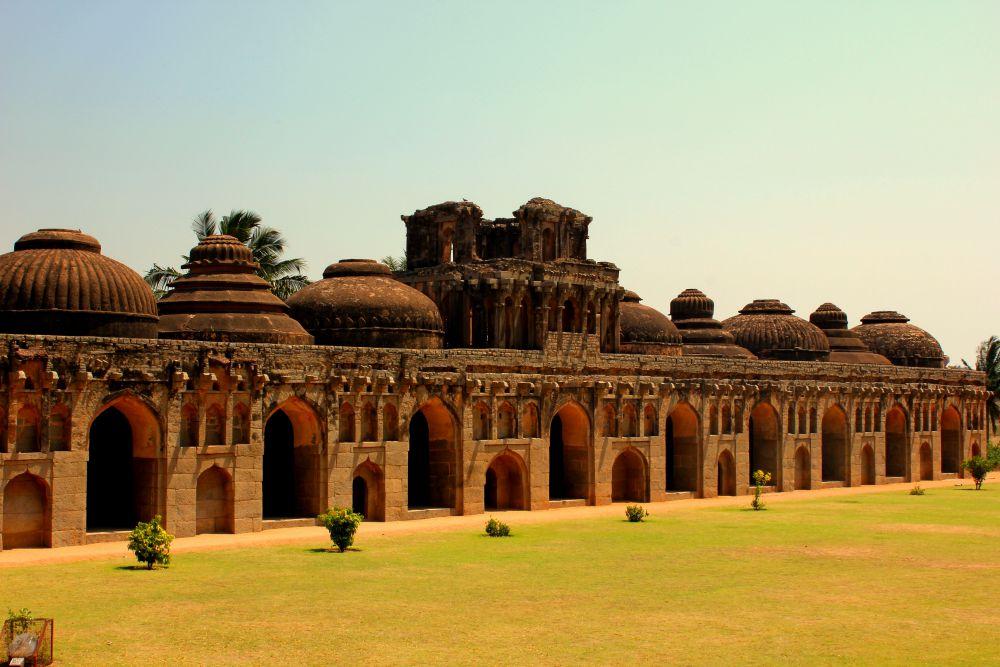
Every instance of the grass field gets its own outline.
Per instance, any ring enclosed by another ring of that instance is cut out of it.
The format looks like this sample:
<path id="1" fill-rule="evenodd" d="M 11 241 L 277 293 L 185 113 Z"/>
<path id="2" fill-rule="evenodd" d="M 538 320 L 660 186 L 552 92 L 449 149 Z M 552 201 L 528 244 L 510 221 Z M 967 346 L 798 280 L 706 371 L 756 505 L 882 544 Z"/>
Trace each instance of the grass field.
<path id="1" fill-rule="evenodd" d="M 56 654 L 61 664 L 362 663 L 648 663 L 905 663 L 970 664 L 997 661 L 1000 642 L 1000 484 L 976 492 L 967 487 L 930 489 L 922 498 L 895 491 L 775 504 L 760 514 L 737 508 L 681 509 L 636 525 L 606 516 L 519 527 L 511 514 L 514 538 L 494 539 L 461 532 L 366 538 L 357 551 L 339 554 L 301 545 L 181 554 L 167 571 L 135 571 L 104 561 L 0 569 L 0 606 L 28 608 L 56 619 Z"/>

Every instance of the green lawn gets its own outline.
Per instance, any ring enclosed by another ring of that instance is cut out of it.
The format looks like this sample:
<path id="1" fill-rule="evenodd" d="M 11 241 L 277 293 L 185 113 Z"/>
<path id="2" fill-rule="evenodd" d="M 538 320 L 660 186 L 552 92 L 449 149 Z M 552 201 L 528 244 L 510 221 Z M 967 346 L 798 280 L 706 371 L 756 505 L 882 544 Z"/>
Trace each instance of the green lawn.
<path id="1" fill-rule="evenodd" d="M 178 555 L 170 569 L 151 572 L 119 569 L 120 563 L 96 562 L 0 569 L 0 607 L 25 607 L 56 618 L 56 654 L 62 664 L 329 663 L 337 662 L 400 663 L 620 663 L 648 662 L 737 664 L 802 663 L 982 663 L 998 660 L 1000 617 L 997 610 L 1000 567 L 1000 485 L 988 484 L 981 493 L 963 488 L 933 488 L 920 498 L 898 492 L 832 497 L 776 504 L 760 514 L 736 508 L 680 509 L 636 525 L 607 517 L 519 527 L 513 515 L 514 538 L 496 539 L 460 532 L 367 538 L 356 551 L 339 555 L 300 545 Z"/>

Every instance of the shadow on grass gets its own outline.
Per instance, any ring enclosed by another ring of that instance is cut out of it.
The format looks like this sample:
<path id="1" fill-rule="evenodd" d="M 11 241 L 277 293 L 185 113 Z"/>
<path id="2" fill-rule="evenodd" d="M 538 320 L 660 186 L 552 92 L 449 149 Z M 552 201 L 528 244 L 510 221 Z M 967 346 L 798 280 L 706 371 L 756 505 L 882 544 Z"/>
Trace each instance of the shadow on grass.
<path id="1" fill-rule="evenodd" d="M 344 553 L 334 546 L 329 547 L 310 548 L 306 552 L 313 553 L 330 553 L 337 554 Z M 355 546 L 351 546 L 346 549 L 345 552 L 362 552 L 363 550 Z"/>
<path id="2" fill-rule="evenodd" d="M 121 571 L 137 571 L 150 572 L 164 570 L 169 569 L 162 566 L 157 566 L 151 569 L 141 564 L 136 564 L 134 565 L 124 565 L 116 566 L 115 569 Z"/>

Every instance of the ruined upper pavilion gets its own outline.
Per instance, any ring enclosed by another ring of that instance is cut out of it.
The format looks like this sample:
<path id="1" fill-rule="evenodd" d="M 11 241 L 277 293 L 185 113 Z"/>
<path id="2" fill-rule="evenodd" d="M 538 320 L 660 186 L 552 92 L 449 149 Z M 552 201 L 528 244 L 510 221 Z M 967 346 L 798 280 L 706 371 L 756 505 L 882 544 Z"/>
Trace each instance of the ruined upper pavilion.
<path id="1" fill-rule="evenodd" d="M 681 290 L 665 315 L 619 284 L 619 267 L 587 257 L 590 215 L 535 197 L 507 217 L 489 221 L 472 201 L 445 202 L 402 216 L 406 231 L 406 269 L 395 273 L 374 260 L 342 259 L 285 303 L 271 294 L 247 248 L 232 236 L 208 236 L 192 250 L 185 271 L 159 303 L 137 272 L 102 254 L 99 241 L 77 230 L 45 229 L 23 235 L 0 261 L 0 548 L 67 545 L 121 539 L 135 522 L 160 514 L 173 533 L 244 532 L 310 522 L 329 505 L 352 506 L 371 520 L 393 520 L 507 509 L 543 509 L 571 505 L 748 493 L 753 469 L 771 472 L 775 491 L 960 477 L 961 461 L 985 446 L 985 377 L 979 372 L 949 368 L 937 340 L 894 311 L 873 311 L 852 329 L 838 307 L 824 302 L 805 320 L 777 299 L 757 299 L 720 323 L 710 298 L 696 289 Z"/>

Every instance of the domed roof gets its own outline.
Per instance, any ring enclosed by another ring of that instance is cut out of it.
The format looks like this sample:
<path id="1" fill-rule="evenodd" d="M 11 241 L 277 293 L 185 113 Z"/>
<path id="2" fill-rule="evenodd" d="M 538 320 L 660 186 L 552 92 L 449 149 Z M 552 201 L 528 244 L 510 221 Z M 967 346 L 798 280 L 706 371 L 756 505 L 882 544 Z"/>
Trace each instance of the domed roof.
<path id="1" fill-rule="evenodd" d="M 300 290 L 288 300 L 292 316 L 314 335 L 317 344 L 381 347 L 420 348 L 441 348 L 443 343 L 443 327 L 441 315 L 433 301 L 421 292 L 396 280 L 387 266 L 369 259 L 347 259 L 331 265 L 324 272 L 323 279 Z"/>
<path id="2" fill-rule="evenodd" d="M 734 335 L 737 343 L 750 350 L 763 359 L 825 361 L 829 355 L 829 344 L 823 331 L 813 324 L 793 315 L 793 309 L 776 299 L 758 299 L 745 306 L 738 314 L 724 321 L 723 326 Z"/>
<path id="3" fill-rule="evenodd" d="M 260 266 L 253 260 L 251 249 L 232 235 L 212 235 L 204 238 L 191 252 L 189 261 L 182 266 L 188 274 L 172 282 L 172 291 L 159 302 L 160 321 L 159 326 L 160 337 L 173 339 L 292 344 L 312 344 L 313 338 L 288 313 L 288 306 L 270 291 L 268 283 L 256 273 Z"/>
<path id="4" fill-rule="evenodd" d="M 682 341 L 679 331 L 665 315 L 653 308 L 640 303 L 641 299 L 635 292 L 625 291 L 619 306 L 622 351 L 643 354 L 667 354 L 676 355 L 680 354 Z"/>
<path id="5" fill-rule="evenodd" d="M 674 325 L 679 329 L 684 345 L 683 354 L 689 356 L 708 356 L 751 359 L 756 358 L 750 351 L 736 344 L 734 336 L 722 328 L 722 324 L 714 319 L 714 301 L 697 289 L 686 289 L 670 302 L 670 314 Z"/>
<path id="6" fill-rule="evenodd" d="M 832 303 L 823 303 L 810 316 L 810 322 L 822 329 L 830 346 L 830 351 L 829 361 L 837 363 L 870 364 L 889 365 L 890 361 L 882 355 L 872 352 L 856 333 L 847 328 L 848 319 L 846 313 Z"/>
<path id="7" fill-rule="evenodd" d="M 155 296 L 140 275 L 125 265 L 101 254 L 101 245 L 95 238 L 78 230 L 62 229 L 41 229 L 21 237 L 14 245 L 14 251 L 0 256 L 0 331 L 7 333 L 155 338 L 157 318 Z"/>
<path id="8" fill-rule="evenodd" d="M 871 350 L 885 356 L 895 365 L 940 368 L 946 366 L 947 360 L 938 341 L 926 331 L 909 323 L 909 319 L 900 313 L 893 311 L 875 311 L 863 317 L 860 324 L 852 329 L 867 345 Z"/>

